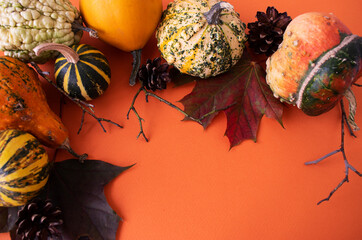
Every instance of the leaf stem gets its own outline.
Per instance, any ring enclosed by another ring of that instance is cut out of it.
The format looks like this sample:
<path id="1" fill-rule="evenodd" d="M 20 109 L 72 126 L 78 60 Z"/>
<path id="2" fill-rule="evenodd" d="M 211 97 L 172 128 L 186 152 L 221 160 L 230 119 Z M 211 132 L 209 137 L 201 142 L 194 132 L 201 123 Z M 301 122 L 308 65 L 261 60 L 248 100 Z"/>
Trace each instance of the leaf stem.
<path id="1" fill-rule="evenodd" d="M 225 107 L 217 109 L 215 108 L 208 113 L 205 114 L 198 119 L 199 121 L 200 119 L 200 122 L 211 115 L 221 111 L 227 110 L 229 108 L 237 104 L 236 102 L 233 103 Z"/>

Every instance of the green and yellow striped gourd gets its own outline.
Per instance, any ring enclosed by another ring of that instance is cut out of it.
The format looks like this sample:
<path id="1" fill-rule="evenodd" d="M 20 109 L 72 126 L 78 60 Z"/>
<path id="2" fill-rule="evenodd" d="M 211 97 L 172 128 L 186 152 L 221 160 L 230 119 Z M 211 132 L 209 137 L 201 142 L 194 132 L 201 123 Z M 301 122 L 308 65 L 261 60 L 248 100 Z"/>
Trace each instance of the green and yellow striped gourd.
<path id="1" fill-rule="evenodd" d="M 30 200 L 38 195 L 39 191 L 44 187 L 48 180 L 49 172 L 48 156 L 46 151 L 36 138 L 30 134 L 19 130 L 9 129 L 0 132 L 0 206 L 10 207 L 15 206 L 20 206 L 25 204 Z"/>
<path id="2" fill-rule="evenodd" d="M 158 47 L 160 50 L 163 58 L 171 65 L 173 65 L 183 73 L 203 78 L 215 76 L 228 70 L 241 58 L 246 41 L 245 24 L 240 20 L 239 15 L 234 9 L 232 5 L 226 2 L 218 0 L 190 0 L 186 1 L 180 0 L 175 0 L 169 4 L 167 8 L 163 13 L 162 19 L 156 34 Z"/>
<path id="3" fill-rule="evenodd" d="M 85 44 L 73 45 L 71 48 L 63 44 L 45 43 L 34 48 L 35 54 L 40 54 L 44 51 L 55 50 L 61 53 L 57 58 L 55 62 L 55 76 L 57 85 L 72 97 L 82 100 L 91 100 L 96 98 L 103 94 L 110 84 L 111 72 L 108 61 L 102 52 L 91 46 Z"/>

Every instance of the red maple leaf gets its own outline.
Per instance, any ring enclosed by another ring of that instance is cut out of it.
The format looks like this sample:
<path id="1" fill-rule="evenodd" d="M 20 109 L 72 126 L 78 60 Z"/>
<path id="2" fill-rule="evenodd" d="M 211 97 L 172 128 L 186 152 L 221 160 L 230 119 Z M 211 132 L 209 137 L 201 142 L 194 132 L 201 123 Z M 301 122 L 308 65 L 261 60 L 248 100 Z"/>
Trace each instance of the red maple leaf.
<path id="1" fill-rule="evenodd" d="M 283 106 L 278 99 L 274 97 L 272 92 L 265 81 L 265 72 L 259 64 L 252 60 L 246 52 L 240 61 L 228 72 L 213 78 L 207 79 L 198 79 L 196 84 L 192 92 L 179 101 L 184 105 L 186 113 L 191 117 L 199 120 L 204 128 L 207 128 L 215 116 L 220 112 L 225 112 L 227 119 L 227 126 L 225 134 L 229 140 L 231 148 L 239 144 L 244 140 L 249 139 L 256 141 L 256 137 L 260 121 L 264 114 L 268 117 L 276 119 L 282 124 L 281 120 L 283 111 Z"/>

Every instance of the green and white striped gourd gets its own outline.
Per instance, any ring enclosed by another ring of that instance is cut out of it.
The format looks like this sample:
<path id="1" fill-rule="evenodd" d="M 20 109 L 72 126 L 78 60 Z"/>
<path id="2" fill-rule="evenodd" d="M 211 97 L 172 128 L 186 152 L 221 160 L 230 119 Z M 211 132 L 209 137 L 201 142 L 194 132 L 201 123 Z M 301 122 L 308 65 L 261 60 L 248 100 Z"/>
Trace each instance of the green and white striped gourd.
<path id="1" fill-rule="evenodd" d="M 36 138 L 30 134 L 19 130 L 9 129 L 0 132 L 0 206 L 10 207 L 15 206 L 20 206 L 25 204 L 30 200 L 38 195 L 39 191 L 46 185 L 49 174 L 48 156 L 46 151 Z"/>
<path id="2" fill-rule="evenodd" d="M 156 33 L 158 49 L 160 49 L 162 56 L 168 63 L 173 65 L 183 73 L 203 78 L 215 76 L 228 70 L 241 58 L 246 41 L 245 24 L 240 20 L 239 15 L 229 3 L 217 0 L 190 0 L 186 1 L 176 0 L 169 4 L 167 8 L 164 12 L 159 26 Z"/>

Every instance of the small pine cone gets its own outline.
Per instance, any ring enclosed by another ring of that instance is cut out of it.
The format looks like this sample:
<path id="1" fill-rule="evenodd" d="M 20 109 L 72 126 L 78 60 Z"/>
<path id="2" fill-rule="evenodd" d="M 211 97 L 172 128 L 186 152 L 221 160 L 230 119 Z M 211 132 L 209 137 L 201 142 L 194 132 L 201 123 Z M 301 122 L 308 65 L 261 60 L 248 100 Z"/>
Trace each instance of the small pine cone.
<path id="1" fill-rule="evenodd" d="M 266 13 L 258 11 L 256 16 L 258 21 L 252 23 L 248 23 L 249 32 L 248 37 L 249 47 L 259 54 L 264 54 L 268 56 L 272 55 L 278 48 L 283 39 L 283 35 L 286 28 L 292 19 L 288 16 L 286 12 L 280 13 L 273 7 L 267 7 Z"/>
<path id="2" fill-rule="evenodd" d="M 24 206 L 18 213 L 18 219 L 16 223 L 17 227 L 16 231 L 16 235 L 20 237 L 21 240 L 45 240 L 49 238 L 56 239 L 57 236 L 60 236 L 60 232 L 55 228 L 63 223 L 61 216 L 61 212 L 59 208 L 54 206 L 52 202 L 48 200 L 35 199 Z"/>
<path id="3" fill-rule="evenodd" d="M 161 64 L 161 58 L 159 57 L 152 60 L 148 59 L 146 63 L 146 65 L 142 65 L 138 73 L 138 77 L 142 84 L 146 89 L 154 91 L 159 90 L 166 89 L 166 87 L 167 83 L 171 81 L 170 74 L 169 76 L 168 69 L 169 65 L 166 63 Z"/>

